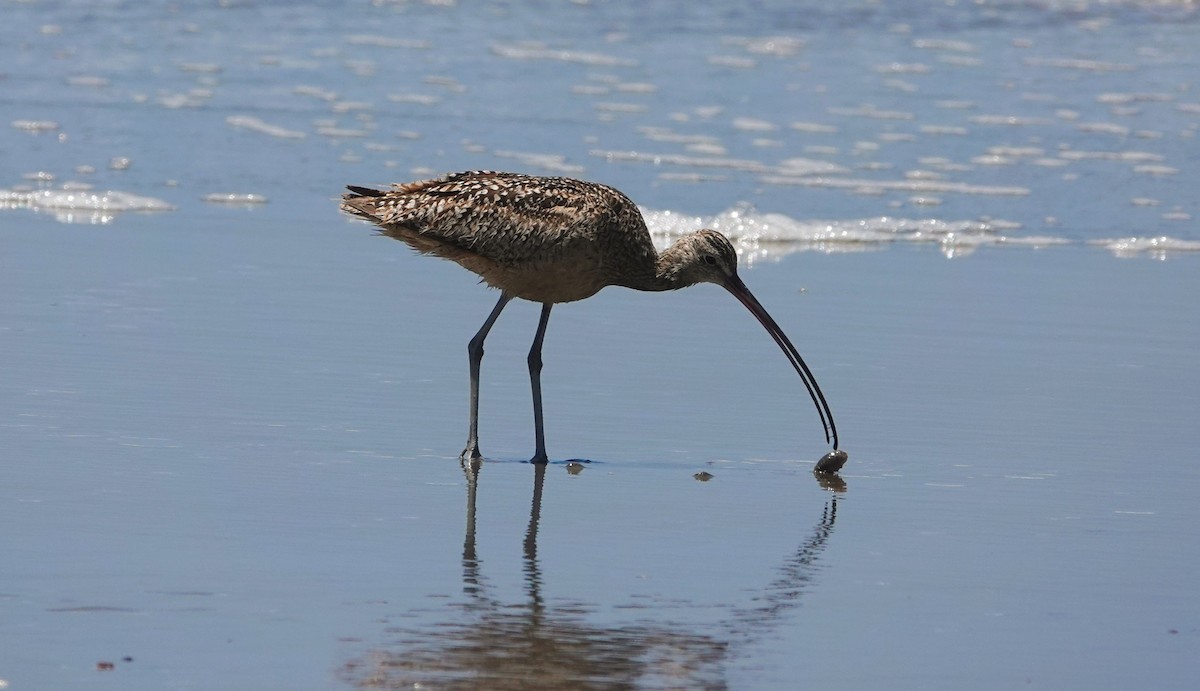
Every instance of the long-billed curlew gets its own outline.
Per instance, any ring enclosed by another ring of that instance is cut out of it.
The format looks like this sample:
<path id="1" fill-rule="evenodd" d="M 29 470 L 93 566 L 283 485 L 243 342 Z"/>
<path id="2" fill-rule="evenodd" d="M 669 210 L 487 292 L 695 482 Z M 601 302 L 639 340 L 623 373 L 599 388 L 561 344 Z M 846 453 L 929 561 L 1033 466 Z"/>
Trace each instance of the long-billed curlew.
<path id="1" fill-rule="evenodd" d="M 581 300 L 612 284 L 645 291 L 673 290 L 705 282 L 718 284 L 737 297 L 766 328 L 802 379 L 820 414 L 827 440 L 838 450 L 837 432 L 829 407 L 811 372 L 786 335 L 738 277 L 736 251 L 721 233 L 705 229 L 686 235 L 659 255 L 637 206 L 621 192 L 604 185 L 562 177 L 541 177 L 490 171 L 472 171 L 421 181 L 394 185 L 387 191 L 349 185 L 340 208 L 379 226 L 383 234 L 401 240 L 418 251 L 455 261 L 501 291 L 499 300 L 469 344 L 470 384 L 469 434 L 462 460 L 481 459 L 478 442 L 478 389 L 484 340 L 506 304 L 515 297 L 542 303 L 541 315 L 528 359 L 534 410 L 536 449 L 532 462 L 547 462 L 544 439 L 540 375 L 542 367 L 541 350 L 552 305 Z"/>

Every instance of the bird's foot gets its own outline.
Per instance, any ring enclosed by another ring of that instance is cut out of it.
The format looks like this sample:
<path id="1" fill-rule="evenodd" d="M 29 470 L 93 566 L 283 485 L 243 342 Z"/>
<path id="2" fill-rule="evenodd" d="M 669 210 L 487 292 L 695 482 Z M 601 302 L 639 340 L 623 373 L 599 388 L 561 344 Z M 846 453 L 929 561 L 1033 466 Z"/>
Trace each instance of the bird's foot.
<path id="1" fill-rule="evenodd" d="M 477 443 L 471 442 L 467 446 L 460 455 L 460 462 L 464 463 L 471 462 L 477 462 L 481 461 L 483 457 L 479 450 Z"/>

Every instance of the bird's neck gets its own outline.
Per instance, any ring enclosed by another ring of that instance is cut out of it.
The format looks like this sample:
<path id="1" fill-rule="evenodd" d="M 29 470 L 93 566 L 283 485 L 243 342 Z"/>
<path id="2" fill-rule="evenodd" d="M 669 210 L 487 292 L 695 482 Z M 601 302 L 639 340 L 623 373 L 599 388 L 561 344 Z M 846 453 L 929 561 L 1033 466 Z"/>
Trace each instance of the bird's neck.
<path id="1" fill-rule="evenodd" d="M 662 253 L 638 262 L 636 267 L 629 265 L 624 266 L 622 274 L 615 284 L 641 291 L 656 292 L 674 290 L 685 287 L 687 283 L 680 280 L 678 274 L 678 264 L 672 259 L 669 249 Z"/>
<path id="2" fill-rule="evenodd" d="M 692 282 L 683 279 L 680 274 L 680 264 L 675 256 L 672 256 L 669 248 L 657 257 L 655 267 L 654 290 L 661 291 L 674 290 L 690 286 Z"/>

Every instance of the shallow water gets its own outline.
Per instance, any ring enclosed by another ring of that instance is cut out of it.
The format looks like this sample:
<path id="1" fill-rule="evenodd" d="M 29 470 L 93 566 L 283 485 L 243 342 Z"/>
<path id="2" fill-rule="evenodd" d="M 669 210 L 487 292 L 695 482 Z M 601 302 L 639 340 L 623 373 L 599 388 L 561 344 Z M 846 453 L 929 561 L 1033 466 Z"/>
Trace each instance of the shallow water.
<path id="1" fill-rule="evenodd" d="M 764 3 L 753 12 L 655 2 L 630 6 L 583 2 L 552 9 L 498 2 L 470 10 L 447 3 L 380 3 L 347 11 L 341 4 L 225 3 L 200 10 L 125 3 L 8 3 L 4 28 L 6 145 L 13 161 L 6 204 L 43 209 L 71 220 L 104 221 L 118 205 L 47 195 L 65 183 L 86 185 L 159 200 L 186 212 L 204 197 L 253 194 L 305 216 L 324 210 L 335 181 L 386 182 L 464 168 L 508 168 L 596 177 L 633 191 L 648 208 L 704 218 L 735 209 L 750 223 L 724 223 L 751 248 L 757 238 L 803 240 L 836 250 L 876 245 L 924 220 L 926 233 L 901 232 L 900 240 L 942 243 L 950 253 L 985 244 L 1098 243 L 1116 252 L 1197 250 L 1195 185 L 1200 99 L 1196 92 L 1196 6 L 1189 2 L 993 2 L 976 3 Z M 19 193 L 22 186 L 42 189 L 40 197 Z M 651 226 L 673 227 L 656 215 Z"/>
<path id="2" fill-rule="evenodd" d="M 199 10 L 137 3 L 4 3 L 0 146 L 10 164 L 0 223 L 0 449 L 0 679 L 10 688 L 660 687 L 665 688 L 1190 688 L 1197 673 L 1196 520 L 1200 326 L 1188 309 L 1197 289 L 1197 11 L 1192 3 L 761 4 L 756 12 L 663 3 L 546 6 L 383 3 L 367 6 L 226 3 Z M 514 303 L 494 328 L 483 367 L 482 449 L 489 458 L 473 483 L 456 462 L 466 428 L 466 342 L 495 300 L 459 267 L 419 257 L 336 214 L 339 186 L 392 181 L 466 167 L 558 172 L 610 182 L 635 197 L 661 240 L 704 223 L 734 234 L 749 266 L 742 276 L 797 344 L 829 398 L 849 460 L 838 484 L 822 485 L 808 471 L 825 450 L 816 412 L 775 346 L 737 302 L 712 286 L 654 296 L 615 289 L 555 310 L 544 351 L 548 469 L 523 464 L 533 447 L 525 357 L 538 310 Z"/>

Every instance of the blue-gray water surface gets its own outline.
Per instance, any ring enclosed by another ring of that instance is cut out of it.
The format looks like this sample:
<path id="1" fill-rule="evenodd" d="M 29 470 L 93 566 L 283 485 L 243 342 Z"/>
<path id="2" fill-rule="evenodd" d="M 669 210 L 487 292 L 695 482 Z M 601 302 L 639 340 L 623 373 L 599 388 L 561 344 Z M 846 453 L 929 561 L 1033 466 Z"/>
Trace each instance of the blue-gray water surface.
<path id="1" fill-rule="evenodd" d="M 0 688 L 188 689 L 469 688 L 1191 688 L 1198 673 L 1197 524 L 1200 321 L 1196 321 L 1200 104 L 1200 14 L 1194 2 L 754 3 L 217 3 L 35 2 L 0 2 L 0 358 Z M 738 303 L 713 285 L 660 295 L 613 289 L 553 312 L 543 358 L 549 467 L 536 469 L 525 357 L 538 315 L 528 302 L 509 306 L 488 339 L 482 385 L 482 467 L 476 476 L 456 460 L 466 433 L 467 343 L 496 298 L 458 266 L 419 256 L 337 213 L 343 184 L 385 184 L 474 167 L 572 175 L 610 183 L 638 201 L 658 241 L 706 224 L 730 233 L 742 254 L 744 280 L 797 344 L 828 397 L 850 460 L 838 479 L 819 482 L 809 470 L 826 449 L 817 414 L 777 347 Z"/>

